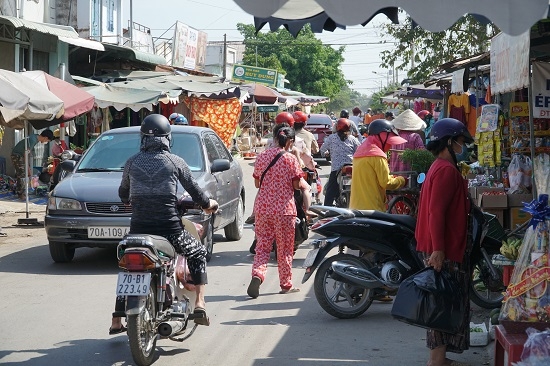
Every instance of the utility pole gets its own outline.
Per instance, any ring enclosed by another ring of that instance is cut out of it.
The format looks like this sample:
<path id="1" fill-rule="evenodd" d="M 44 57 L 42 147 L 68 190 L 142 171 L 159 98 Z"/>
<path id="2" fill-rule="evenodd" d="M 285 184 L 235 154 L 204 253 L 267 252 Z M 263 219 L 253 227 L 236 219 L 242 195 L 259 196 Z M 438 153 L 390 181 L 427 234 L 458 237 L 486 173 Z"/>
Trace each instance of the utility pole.
<path id="1" fill-rule="evenodd" d="M 226 34 L 224 34 L 223 53 L 223 78 L 226 79 L 227 75 L 227 43 Z"/>

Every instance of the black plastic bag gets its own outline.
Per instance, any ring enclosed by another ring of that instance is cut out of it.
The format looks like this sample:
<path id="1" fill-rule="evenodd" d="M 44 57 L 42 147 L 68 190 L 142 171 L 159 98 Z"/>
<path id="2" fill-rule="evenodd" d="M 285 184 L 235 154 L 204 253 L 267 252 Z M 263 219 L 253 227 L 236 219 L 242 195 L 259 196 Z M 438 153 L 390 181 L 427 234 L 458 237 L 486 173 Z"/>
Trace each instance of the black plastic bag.
<path id="1" fill-rule="evenodd" d="M 396 319 L 412 325 L 448 333 L 457 333 L 463 320 L 465 308 L 463 297 L 463 291 L 458 282 L 446 271 L 437 272 L 431 267 L 426 267 L 412 276 L 404 280 L 401 284 L 393 304 L 391 313 Z"/>
<path id="2" fill-rule="evenodd" d="M 296 206 L 297 214 L 295 221 L 295 245 L 299 245 L 308 239 L 309 233 L 309 228 L 306 215 L 303 206 L 303 198 L 302 194 L 303 194 L 301 190 L 294 190 L 294 197 Z"/>

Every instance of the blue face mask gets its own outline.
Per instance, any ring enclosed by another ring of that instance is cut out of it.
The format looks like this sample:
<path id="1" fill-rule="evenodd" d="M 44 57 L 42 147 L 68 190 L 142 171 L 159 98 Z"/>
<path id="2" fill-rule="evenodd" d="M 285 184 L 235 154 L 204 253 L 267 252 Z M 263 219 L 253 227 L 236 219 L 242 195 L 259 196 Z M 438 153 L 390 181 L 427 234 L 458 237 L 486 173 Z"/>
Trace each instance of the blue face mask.
<path id="1" fill-rule="evenodd" d="M 454 141 L 457 145 L 461 146 L 461 151 L 459 154 L 455 153 L 456 159 L 457 159 L 457 163 L 463 161 L 468 161 L 468 159 L 469 155 L 468 150 L 465 144 L 462 144 L 462 145 L 455 141 Z"/>

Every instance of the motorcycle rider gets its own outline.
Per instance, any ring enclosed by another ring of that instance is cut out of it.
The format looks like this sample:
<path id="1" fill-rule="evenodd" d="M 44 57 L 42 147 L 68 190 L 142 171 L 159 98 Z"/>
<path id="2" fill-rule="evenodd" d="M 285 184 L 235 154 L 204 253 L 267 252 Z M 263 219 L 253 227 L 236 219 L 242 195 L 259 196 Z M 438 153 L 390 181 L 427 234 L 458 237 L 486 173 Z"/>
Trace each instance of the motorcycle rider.
<path id="1" fill-rule="evenodd" d="M 350 129 L 352 135 L 358 139 L 360 143 L 362 141 L 362 137 L 359 132 L 357 125 L 350 120 L 351 124 Z M 342 109 L 340 113 L 340 118 L 344 118 L 349 120 L 350 116 L 349 115 L 349 111 L 345 109 Z"/>
<path id="2" fill-rule="evenodd" d="M 218 204 L 214 199 L 209 199 L 197 184 L 184 160 L 178 156 L 170 153 L 171 133 L 171 127 L 168 119 L 159 114 L 151 114 L 144 119 L 141 125 L 141 141 L 140 152 L 129 158 L 125 165 L 121 183 L 119 189 L 119 196 L 123 203 L 132 205 L 132 213 L 130 225 L 130 233 L 137 233 L 163 236 L 173 245 L 176 251 L 187 258 L 189 269 L 195 286 L 196 296 L 194 313 L 204 315 L 195 319 L 195 323 L 209 326 L 209 319 L 206 315 L 204 295 L 205 286 L 207 282 L 206 263 L 206 249 L 203 244 L 196 239 L 184 229 L 176 207 L 177 199 L 177 183 L 179 182 L 195 202 L 199 204 L 206 213 L 211 214 L 217 212 Z M 125 330 L 121 323 L 121 318 L 113 317 L 109 334 L 116 334 Z M 115 311 L 124 311 L 124 297 L 117 297 Z"/>
<path id="3" fill-rule="evenodd" d="M 386 189 L 397 189 L 405 186 L 405 178 L 400 176 L 396 177 L 390 175 L 387 157 L 387 153 L 390 149 L 392 145 L 398 145 L 406 142 L 406 140 L 400 137 L 397 131 L 388 120 L 378 119 L 370 123 L 368 129 L 368 139 L 362 144 L 361 144 L 353 156 L 353 171 L 351 185 L 350 208 L 360 210 L 369 210 L 386 211 Z"/>
<path id="4" fill-rule="evenodd" d="M 324 203 L 325 206 L 331 206 L 334 204 L 334 200 L 339 197 L 340 193 L 337 178 L 339 172 L 345 164 L 352 164 L 353 155 L 361 143 L 354 136 L 350 135 L 350 126 L 354 124 L 346 118 L 340 118 L 336 124 L 336 133 L 330 135 L 325 139 L 323 144 L 320 149 L 320 152 L 323 157 L 326 153 L 330 153 L 331 159 L 331 171 L 328 182 L 325 187 L 326 189 Z"/>
<path id="5" fill-rule="evenodd" d="M 297 111 L 292 114 L 294 121 L 294 128 L 296 137 L 300 137 L 305 143 L 306 147 L 311 154 L 315 154 L 319 151 L 319 147 L 316 139 L 314 135 L 310 132 L 304 129 L 307 124 L 308 117 L 307 114 L 301 111 Z"/>

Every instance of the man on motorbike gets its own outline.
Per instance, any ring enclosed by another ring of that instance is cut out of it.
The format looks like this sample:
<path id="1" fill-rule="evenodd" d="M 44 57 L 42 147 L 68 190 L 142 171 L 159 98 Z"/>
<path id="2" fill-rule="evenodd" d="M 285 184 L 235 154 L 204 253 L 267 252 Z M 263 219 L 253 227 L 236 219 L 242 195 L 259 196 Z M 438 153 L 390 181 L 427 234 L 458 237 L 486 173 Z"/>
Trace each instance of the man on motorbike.
<path id="1" fill-rule="evenodd" d="M 207 282 L 206 263 L 206 248 L 188 232 L 184 228 L 176 208 L 177 200 L 177 183 L 180 182 L 184 189 L 192 197 L 193 201 L 199 204 L 206 213 L 211 214 L 217 210 L 218 204 L 215 200 L 209 199 L 197 184 L 184 160 L 178 156 L 170 153 L 171 133 L 171 127 L 169 121 L 164 116 L 157 114 L 151 114 L 144 119 L 141 125 L 141 143 L 140 152 L 129 158 L 125 165 L 119 192 L 119 196 L 123 203 L 132 205 L 132 213 L 130 225 L 130 233 L 137 233 L 163 236 L 173 245 L 176 251 L 187 258 L 189 269 L 196 289 L 195 314 L 201 314 L 205 316 L 195 318 L 196 323 L 209 326 L 209 320 L 206 316 L 204 294 L 205 286 Z M 116 334 L 125 330 L 121 323 L 121 318 L 113 317 L 109 334 Z M 124 297 L 117 297 L 115 311 L 124 311 Z"/>

